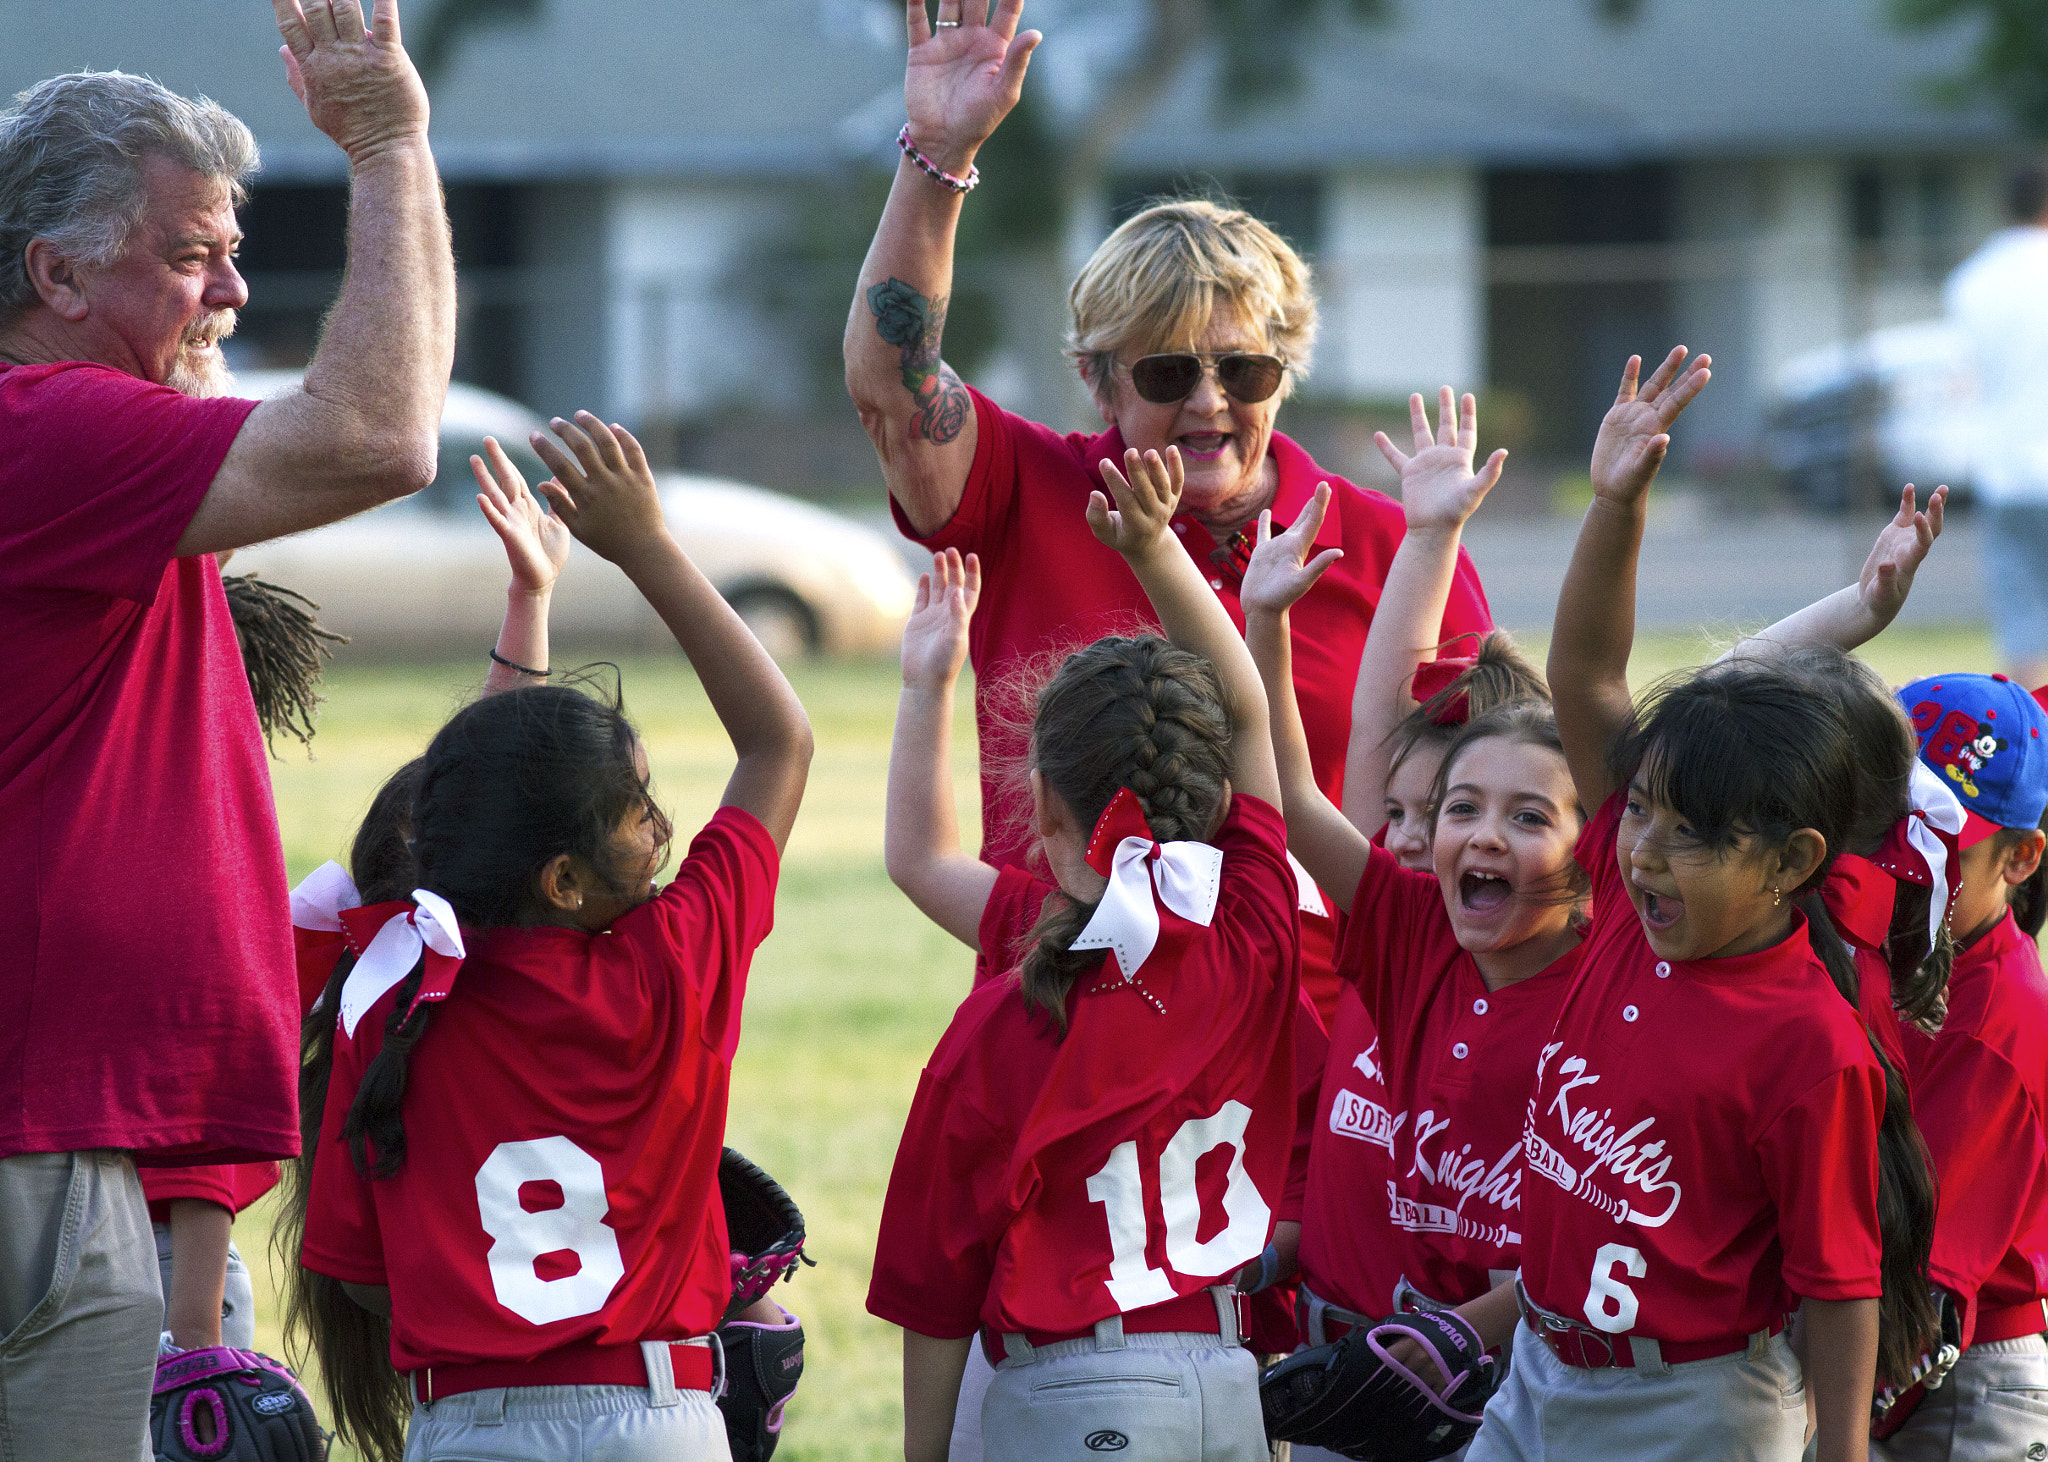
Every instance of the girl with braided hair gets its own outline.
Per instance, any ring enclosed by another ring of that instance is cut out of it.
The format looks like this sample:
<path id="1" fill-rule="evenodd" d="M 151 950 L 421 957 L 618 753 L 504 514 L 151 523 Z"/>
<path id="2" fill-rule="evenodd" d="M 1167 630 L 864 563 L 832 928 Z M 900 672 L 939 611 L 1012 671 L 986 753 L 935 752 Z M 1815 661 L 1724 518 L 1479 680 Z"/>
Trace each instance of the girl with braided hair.
<path id="1" fill-rule="evenodd" d="M 1300 1004 L 1299 882 L 1288 864 L 1264 693 L 1243 642 L 1168 523 L 1180 496 L 1182 465 L 1174 449 L 1101 464 L 1117 503 L 1092 495 L 1089 526 L 1128 562 L 1171 638 L 1108 636 L 1068 656 L 1037 699 L 1029 780 L 1038 842 L 1055 883 L 981 863 L 962 849 L 950 799 L 952 697 L 980 587 L 978 560 L 947 549 L 924 579 L 903 646 L 904 683 L 891 762 L 886 849 L 891 876 L 925 914 L 978 952 L 995 974 L 966 998 L 922 1075 L 886 1199 L 868 1308 L 904 1328 L 905 1454 L 913 1462 L 948 1457 L 964 1364 L 977 1342 L 995 1369 L 979 1412 L 983 1455 L 995 1460 L 1113 1450 L 1132 1458 L 1265 1459 L 1253 1356 L 1240 1345 L 1231 1279 L 1267 1245 L 1286 1180 L 1296 1112 L 1293 1045 Z"/>

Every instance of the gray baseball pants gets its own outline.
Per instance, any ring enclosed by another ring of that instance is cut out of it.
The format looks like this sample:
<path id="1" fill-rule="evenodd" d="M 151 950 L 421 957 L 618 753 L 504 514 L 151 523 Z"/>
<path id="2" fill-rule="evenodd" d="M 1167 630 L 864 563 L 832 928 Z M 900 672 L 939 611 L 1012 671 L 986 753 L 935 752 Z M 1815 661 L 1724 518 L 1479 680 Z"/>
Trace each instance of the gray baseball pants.
<path id="1" fill-rule="evenodd" d="M 0 1158 L 0 1374 L 0 1456 L 15 1462 L 151 1462 L 148 1420 L 164 1306 L 146 1202 L 133 1163 L 123 1151 L 90 1150 L 73 1153 L 33 1153 Z"/>
<path id="2" fill-rule="evenodd" d="M 2016 1462 L 2048 1458 L 2048 1345 L 2040 1335 L 1974 1345 L 1965 1351 L 1941 1387 L 1927 1394 L 1898 1433 L 1870 1445 L 1873 1462 Z"/>

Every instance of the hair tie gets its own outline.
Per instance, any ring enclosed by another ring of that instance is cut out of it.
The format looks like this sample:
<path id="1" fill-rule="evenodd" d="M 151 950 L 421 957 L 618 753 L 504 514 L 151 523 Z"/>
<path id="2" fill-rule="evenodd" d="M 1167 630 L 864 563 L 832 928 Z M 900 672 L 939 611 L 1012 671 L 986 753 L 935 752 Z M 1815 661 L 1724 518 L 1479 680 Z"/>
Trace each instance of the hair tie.
<path id="1" fill-rule="evenodd" d="M 1463 676 L 1478 665 L 1476 656 L 1444 657 L 1419 664 L 1411 680 L 1411 696 L 1418 704 L 1426 705 L 1448 691 Z M 1469 695 L 1461 690 L 1428 714 L 1431 721 L 1439 725 L 1463 725 L 1469 718 Z"/>
<path id="2" fill-rule="evenodd" d="M 466 955 L 457 916 L 444 898 L 428 890 L 414 889 L 412 904 L 399 906 L 369 940 L 343 984 L 338 1018 L 346 1034 L 352 1037 L 362 1017 L 382 995 L 400 983 L 424 957 L 425 973 L 403 1019 L 408 1021 L 421 1004 L 447 998 Z"/>
<path id="3" fill-rule="evenodd" d="M 1934 947 L 1957 890 L 1950 870 L 1959 870 L 1959 839 L 1967 815 L 1952 791 L 1916 756 L 1910 782 L 1911 809 L 1888 832 L 1870 862 L 1895 878 L 1930 890 L 1929 923 L 1930 948 Z"/>
<path id="4" fill-rule="evenodd" d="M 1195 925 L 1207 927 L 1212 921 L 1220 889 L 1221 849 L 1196 841 L 1157 842 L 1133 792 L 1121 787 L 1096 823 L 1087 851 L 1088 865 L 1109 880 L 1093 917 L 1069 949 L 1110 949 L 1127 984 L 1131 982 L 1159 942 L 1161 927 L 1160 906 Z"/>

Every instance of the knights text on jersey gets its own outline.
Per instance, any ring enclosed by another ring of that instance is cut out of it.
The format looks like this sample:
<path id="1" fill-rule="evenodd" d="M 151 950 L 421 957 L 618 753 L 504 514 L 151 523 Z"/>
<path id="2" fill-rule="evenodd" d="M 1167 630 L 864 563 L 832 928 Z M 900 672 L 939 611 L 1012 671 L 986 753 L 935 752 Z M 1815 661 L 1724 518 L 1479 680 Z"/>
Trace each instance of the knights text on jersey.
<path id="1" fill-rule="evenodd" d="M 1668 1343 L 1723 1341 L 1770 1327 L 1805 1297 L 1829 1301 L 1868 1298 L 1880 1294 L 1876 1145 L 1885 1084 L 1858 1012 L 1834 990 L 1797 915 L 1785 941 L 1750 955 L 1673 963 L 1651 950 L 1623 884 L 1614 849 L 1623 796 L 1618 792 L 1588 824 L 1577 857 L 1592 879 L 1594 924 L 1551 1037 L 1542 1045 L 1525 1130 L 1523 1280 L 1537 1305 L 1612 1334 L 1636 1333 Z"/>
<path id="2" fill-rule="evenodd" d="M 1943 1195 L 1965 1195 L 1939 1207 L 1929 1270 L 1934 1281 L 1956 1294 L 1963 1307 L 1965 1345 L 1980 1314 L 2039 1301 L 2048 1294 L 2048 988 L 2035 947 L 2009 915 L 1955 958 L 1944 1025 L 1934 1038 L 1908 1027 L 1901 1034 L 1911 1074 L 1913 1112 L 1926 1139 Z"/>
<path id="3" fill-rule="evenodd" d="M 1296 886 L 1285 858 L 1284 823 L 1271 805 L 1239 794 L 1212 841 L 1223 853 L 1220 893 L 1211 924 L 1179 947 L 1169 968 L 1157 952 L 1139 971 L 1140 987 L 1123 982 L 1112 957 L 1070 993 L 1065 1037 L 1024 1006 L 1013 978 L 987 981 L 965 999 L 923 1074 L 898 1153 L 882 1218 L 868 1308 L 879 1317 L 924 1335 L 955 1338 L 977 1330 L 1068 1332 L 1214 1284 L 1261 1253 L 1282 1199 L 1296 1120 L 1293 1057 L 1299 990 Z"/>
<path id="4" fill-rule="evenodd" d="M 1548 1036 L 1581 950 L 1577 946 L 1536 975 L 1492 992 L 1454 936 L 1436 875 L 1405 868 L 1375 844 L 1353 899 L 1334 965 L 1357 991 L 1379 1040 L 1375 1062 L 1384 1082 L 1385 1106 L 1357 1096 L 1347 1110 L 1384 1130 L 1381 1180 L 1316 1215 L 1316 1221 L 1349 1224 L 1364 1231 L 1349 1243 L 1318 1244 L 1318 1255 L 1348 1251 L 1363 1270 L 1342 1275 L 1338 1285 L 1367 1313 L 1385 1313 L 1403 1276 L 1433 1299 L 1455 1305 L 1480 1296 L 1519 1266 L 1524 1175 L 1522 1128 L 1539 1049 Z M 1334 1096 L 1324 1148 L 1357 1146 L 1361 1139 L 1341 1126 Z"/>
<path id="5" fill-rule="evenodd" d="M 346 1281 L 392 1288 L 392 1360 L 401 1370 L 465 1362 L 526 1360 L 574 1341 L 621 1345 L 704 1334 L 716 1326 L 730 1291 L 729 1249 L 716 1180 L 748 962 L 771 926 L 778 857 L 767 831 L 743 810 L 722 808 L 695 838 L 674 882 L 600 934 L 557 928 L 464 930 L 468 953 L 454 987 L 411 1056 L 403 1110 L 407 1156 L 394 1176 L 368 1181 L 357 1174 L 340 1131 L 365 1067 L 380 1047 L 396 994 L 389 991 L 363 1015 L 352 1040 L 339 1030 L 302 1251 L 307 1267 Z"/>

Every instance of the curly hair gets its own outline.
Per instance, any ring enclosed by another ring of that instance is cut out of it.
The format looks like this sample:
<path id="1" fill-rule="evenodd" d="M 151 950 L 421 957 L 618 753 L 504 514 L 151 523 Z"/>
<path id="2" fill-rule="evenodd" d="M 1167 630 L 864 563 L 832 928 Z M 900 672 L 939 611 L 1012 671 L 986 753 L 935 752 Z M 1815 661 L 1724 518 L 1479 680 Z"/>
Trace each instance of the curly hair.
<path id="1" fill-rule="evenodd" d="M 1232 750 L 1232 724 L 1214 668 L 1207 659 L 1156 636 L 1104 638 L 1069 656 L 1039 696 L 1032 737 L 1033 763 L 1048 794 L 1059 796 L 1083 827 L 1092 827 L 1119 789 L 1129 787 L 1159 840 L 1199 840 L 1212 834 L 1227 799 Z M 1067 997 L 1075 981 L 1101 964 L 1101 952 L 1070 949 L 1097 907 L 1061 893 L 1047 900 L 1020 971 L 1024 1001 L 1065 1030 Z"/>

